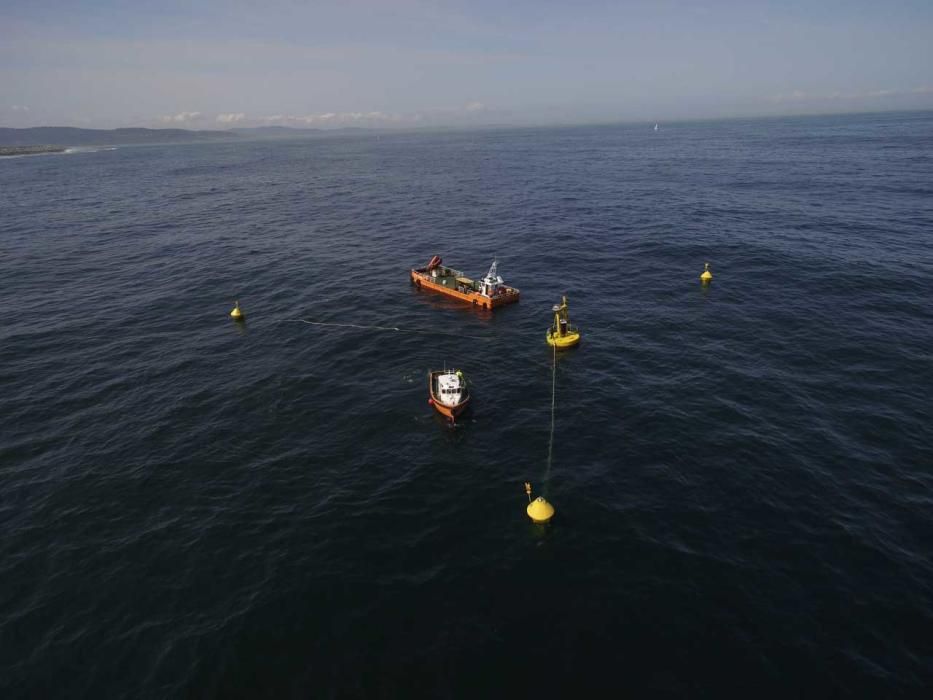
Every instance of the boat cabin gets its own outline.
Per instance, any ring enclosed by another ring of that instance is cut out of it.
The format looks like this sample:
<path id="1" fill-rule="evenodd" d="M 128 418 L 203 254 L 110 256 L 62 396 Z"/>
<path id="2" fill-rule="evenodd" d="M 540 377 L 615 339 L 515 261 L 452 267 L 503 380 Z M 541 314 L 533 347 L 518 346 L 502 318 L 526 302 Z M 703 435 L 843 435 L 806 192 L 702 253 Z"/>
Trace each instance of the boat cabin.
<path id="1" fill-rule="evenodd" d="M 436 399 L 446 405 L 451 406 L 455 406 L 462 402 L 463 394 L 463 384 L 462 379 L 459 373 L 448 373 L 446 374 L 440 374 L 437 378 L 437 382 Z"/>

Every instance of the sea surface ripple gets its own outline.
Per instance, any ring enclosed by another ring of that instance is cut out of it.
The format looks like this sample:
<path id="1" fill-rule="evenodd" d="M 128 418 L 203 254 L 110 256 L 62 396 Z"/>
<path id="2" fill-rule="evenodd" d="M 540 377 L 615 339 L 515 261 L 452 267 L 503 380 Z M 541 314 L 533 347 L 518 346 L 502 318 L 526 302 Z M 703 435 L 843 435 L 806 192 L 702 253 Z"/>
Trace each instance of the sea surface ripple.
<path id="1" fill-rule="evenodd" d="M 672 124 L 422 133 L 360 134 L 301 140 L 130 147 L 0 161 L 0 417 L 0 697 L 297 697 L 640 696 L 909 697 L 933 686 L 933 427 L 933 113 L 910 113 Z M 495 258 L 522 301 L 490 315 L 417 291 L 407 282 L 408 269 L 435 255 L 475 277 Z M 426 405 L 426 371 L 461 366 L 473 383 L 474 409 L 460 428 L 448 429 Z M 550 308 L 565 292 L 585 339 L 557 359 L 554 462 L 547 472 L 552 355 L 544 340 Z M 523 481 L 554 502 L 558 517 L 545 529 L 527 522 Z M 299 320 L 402 328 L 385 331 L 307 325 Z M 240 326 L 226 316 L 237 298 L 248 315 Z M 705 290 L 697 279 L 707 260 L 716 278 Z"/>

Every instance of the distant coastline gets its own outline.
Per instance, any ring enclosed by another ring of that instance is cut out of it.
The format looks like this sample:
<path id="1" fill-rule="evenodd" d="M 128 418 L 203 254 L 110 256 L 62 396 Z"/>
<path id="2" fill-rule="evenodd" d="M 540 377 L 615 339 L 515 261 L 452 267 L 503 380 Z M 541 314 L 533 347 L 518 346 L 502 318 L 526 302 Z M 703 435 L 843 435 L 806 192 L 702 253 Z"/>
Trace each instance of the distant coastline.
<path id="1" fill-rule="evenodd" d="M 0 148 L 19 147 L 49 147 L 48 144 L 64 144 L 63 149 L 74 146 L 100 146 L 169 143 L 181 143 L 239 139 L 238 135 L 230 131 L 223 131 L 172 129 L 122 128 L 108 130 L 102 129 L 87 129 L 72 127 L 33 127 L 29 128 L 0 128 Z"/>
<path id="2" fill-rule="evenodd" d="M 50 145 L 18 146 L 8 146 L 0 145 L 0 157 L 43 154 L 48 153 L 61 153 L 66 151 L 66 147 L 62 146 Z"/>
<path id="3" fill-rule="evenodd" d="M 418 131 L 439 133 L 480 130 L 591 127 L 651 126 L 659 120 L 653 119 L 542 123 L 536 124 L 491 123 L 469 126 L 465 125 L 405 127 L 360 127 L 354 126 L 332 127 L 262 126 L 246 127 L 234 127 L 223 130 L 194 130 L 178 128 L 135 128 L 95 129 L 59 126 L 45 126 L 21 128 L 0 127 L 0 148 L 23 147 L 60 148 L 61 150 L 33 151 L 29 154 L 61 152 L 74 147 L 88 147 L 200 143 L 209 142 L 233 142 L 358 136 Z M 928 109 L 899 110 L 770 115 L 740 115 L 685 119 L 668 119 L 664 122 L 667 126 L 729 122 L 759 121 L 765 123 L 783 120 L 818 119 L 834 119 L 842 117 L 856 117 L 868 119 L 884 118 L 893 115 L 924 115 L 933 111 Z M 8 155 L 26 155 L 19 151 Z M 62 144 L 54 147 L 49 144 Z"/>
<path id="4" fill-rule="evenodd" d="M 275 126 L 238 128 L 224 130 L 153 129 L 143 128 L 91 129 L 72 127 L 45 126 L 41 127 L 18 128 L 0 127 L 0 148 L 44 147 L 51 148 L 48 144 L 63 144 L 62 150 L 77 146 L 120 146 L 142 144 L 198 143 L 202 142 L 319 137 L 331 135 L 360 134 L 370 133 L 378 130 L 355 127 L 343 127 L 331 129 L 280 127 Z"/>

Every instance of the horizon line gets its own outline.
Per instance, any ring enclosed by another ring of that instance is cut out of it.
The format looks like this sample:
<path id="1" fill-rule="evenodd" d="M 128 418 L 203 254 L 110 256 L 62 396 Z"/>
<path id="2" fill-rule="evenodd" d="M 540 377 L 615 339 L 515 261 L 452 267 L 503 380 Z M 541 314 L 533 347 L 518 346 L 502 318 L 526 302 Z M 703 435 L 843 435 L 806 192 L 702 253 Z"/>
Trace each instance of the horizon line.
<path id="1" fill-rule="evenodd" d="M 694 123 L 728 121 L 782 119 L 847 116 L 923 113 L 933 112 L 933 107 L 904 109 L 876 109 L 782 113 L 740 114 L 698 117 L 646 118 L 612 120 L 600 119 L 574 121 L 532 122 L 491 122 L 484 124 L 418 124 L 357 126 L 353 125 L 327 126 L 292 126 L 277 124 L 268 124 L 222 128 L 196 128 L 180 126 L 125 126 L 109 127 L 78 126 L 63 124 L 46 124 L 22 127 L 0 125 L 0 129 L 23 131 L 34 129 L 75 129 L 91 131 L 143 130 L 150 131 L 183 131 L 193 133 L 205 132 L 234 134 L 238 131 L 268 129 L 280 129 L 299 132 L 304 131 L 330 132 L 339 131 L 378 131 L 391 132 L 445 130 L 470 130 L 524 128 L 565 128 L 589 126 L 615 126 L 620 125 Z"/>

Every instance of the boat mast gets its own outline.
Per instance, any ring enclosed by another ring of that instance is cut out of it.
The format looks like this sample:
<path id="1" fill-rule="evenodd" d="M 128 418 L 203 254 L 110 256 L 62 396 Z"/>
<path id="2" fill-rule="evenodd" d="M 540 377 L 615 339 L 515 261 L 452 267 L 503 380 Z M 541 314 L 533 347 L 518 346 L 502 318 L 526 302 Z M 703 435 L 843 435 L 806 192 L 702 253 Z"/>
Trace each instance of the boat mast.
<path id="1" fill-rule="evenodd" d="M 483 279 L 483 293 L 487 296 L 492 297 L 496 291 L 497 287 L 503 283 L 503 279 L 497 274 L 497 260 L 494 260 L 487 274 Z"/>

